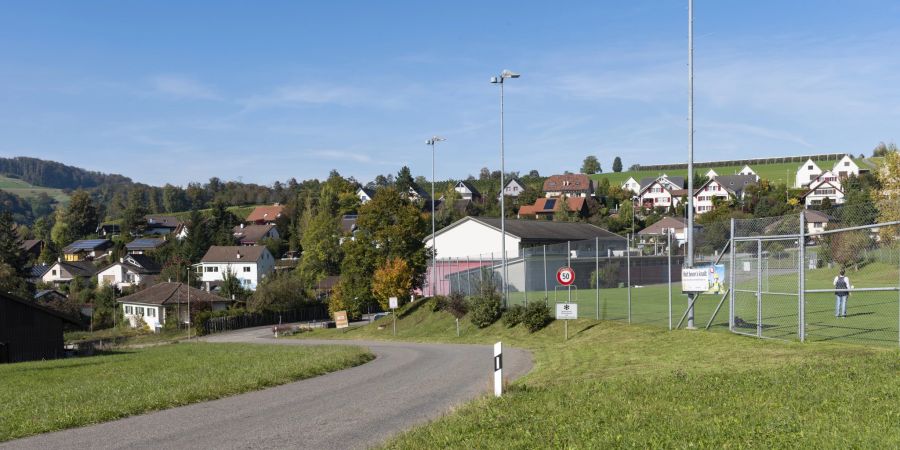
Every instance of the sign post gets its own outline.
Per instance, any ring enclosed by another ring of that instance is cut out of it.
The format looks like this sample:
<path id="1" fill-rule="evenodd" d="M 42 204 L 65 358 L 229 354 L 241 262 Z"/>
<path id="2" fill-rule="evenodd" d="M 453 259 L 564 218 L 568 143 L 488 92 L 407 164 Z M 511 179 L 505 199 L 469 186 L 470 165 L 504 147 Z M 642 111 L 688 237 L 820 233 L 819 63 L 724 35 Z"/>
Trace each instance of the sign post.
<path id="1" fill-rule="evenodd" d="M 393 335 L 396 336 L 396 310 L 398 307 L 398 298 L 396 297 L 390 297 L 389 300 L 389 306 L 392 311 L 393 321 Z"/>
<path id="2" fill-rule="evenodd" d="M 334 313 L 336 328 L 339 329 L 344 328 L 348 328 L 349 324 L 348 318 L 346 309 L 342 311 L 337 311 Z"/>
<path id="3" fill-rule="evenodd" d="M 494 393 L 495 397 L 500 397 L 502 394 L 502 342 L 498 342 L 494 344 Z"/>
<path id="4" fill-rule="evenodd" d="M 568 321 L 573 320 L 578 318 L 578 303 L 556 303 L 556 320 L 563 320 L 565 325 L 565 340 L 569 339 L 568 338 Z"/>

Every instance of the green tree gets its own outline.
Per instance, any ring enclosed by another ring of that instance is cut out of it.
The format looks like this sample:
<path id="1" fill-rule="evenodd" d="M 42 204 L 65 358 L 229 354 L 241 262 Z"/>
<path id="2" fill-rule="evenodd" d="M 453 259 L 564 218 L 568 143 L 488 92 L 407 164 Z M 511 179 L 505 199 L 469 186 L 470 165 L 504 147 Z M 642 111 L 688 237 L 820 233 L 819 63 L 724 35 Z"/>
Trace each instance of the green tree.
<path id="1" fill-rule="evenodd" d="M 163 207 L 166 212 L 177 212 L 186 209 L 187 200 L 184 191 L 180 188 L 167 183 L 163 188 Z"/>
<path id="2" fill-rule="evenodd" d="M 28 291 L 25 281 L 27 275 L 26 266 L 28 262 L 26 254 L 22 251 L 21 244 L 21 239 L 16 231 L 12 216 L 9 211 L 0 212 L 0 266 L 5 266 L 0 277 L 5 280 L 0 285 L 6 291 L 11 291 L 19 293 L 27 293 Z"/>
<path id="3" fill-rule="evenodd" d="M 228 211 L 224 202 L 220 200 L 216 200 L 213 204 L 207 224 L 212 244 L 224 246 L 233 245 L 235 241 L 233 232 L 233 228 L 241 222 L 232 212 Z M 190 235 L 192 230 L 188 230 Z"/>
<path id="4" fill-rule="evenodd" d="M 878 170 L 877 179 L 882 189 L 873 189 L 870 196 L 878 211 L 877 221 L 882 223 L 900 220 L 900 154 L 893 145 L 893 150 L 885 152 L 883 165 Z M 883 242 L 897 245 L 900 241 L 897 236 L 900 235 L 900 226 L 889 226 L 880 228 L 879 233 Z"/>
<path id="5" fill-rule="evenodd" d="M 63 217 L 63 221 L 68 225 L 68 227 L 75 239 L 82 238 L 95 232 L 99 223 L 99 213 L 97 207 L 88 193 L 79 189 L 72 194 L 69 205 Z"/>
<path id="6" fill-rule="evenodd" d="M 612 168 L 613 172 L 617 173 L 622 172 L 623 167 L 621 159 L 619 156 L 616 156 L 613 162 Z"/>
<path id="7" fill-rule="evenodd" d="M 248 300 L 248 309 L 252 311 L 283 311 L 290 310 L 303 305 L 311 301 L 312 295 L 297 275 L 293 273 L 276 273 L 263 281 L 252 294 Z"/>
<path id="8" fill-rule="evenodd" d="M 77 236 L 72 228 L 66 220 L 66 214 L 61 210 L 57 210 L 56 219 L 51 231 L 51 239 L 54 245 L 58 249 L 62 249 L 76 240 Z"/>
<path id="9" fill-rule="evenodd" d="M 414 179 L 408 166 L 403 166 L 398 173 L 395 183 L 396 190 L 403 194 L 407 193 L 409 189 L 414 183 Z"/>
<path id="10" fill-rule="evenodd" d="M 413 274 L 405 260 L 398 258 L 391 258 L 386 261 L 376 269 L 373 275 L 372 288 L 372 292 L 383 310 L 388 308 L 388 302 L 390 297 L 398 297 L 402 301 L 409 293 L 411 289 L 413 280 Z"/>
<path id="11" fill-rule="evenodd" d="M 142 234 L 145 228 L 146 222 L 145 217 L 148 213 L 143 193 L 139 188 L 132 188 L 128 194 L 127 206 L 123 212 L 121 229 L 124 237 Z"/>
<path id="12" fill-rule="evenodd" d="M 303 250 L 302 259 L 298 269 L 306 286 L 311 286 L 326 276 L 338 274 L 342 258 L 342 252 L 340 244 L 340 238 L 341 234 L 337 218 L 333 217 L 327 210 L 321 210 L 312 220 L 304 231 L 301 243 Z"/>
<path id="13" fill-rule="evenodd" d="M 585 158 L 582 165 L 581 169 L 581 173 L 586 174 L 594 174 L 602 172 L 602 168 L 596 156 L 590 155 Z"/>

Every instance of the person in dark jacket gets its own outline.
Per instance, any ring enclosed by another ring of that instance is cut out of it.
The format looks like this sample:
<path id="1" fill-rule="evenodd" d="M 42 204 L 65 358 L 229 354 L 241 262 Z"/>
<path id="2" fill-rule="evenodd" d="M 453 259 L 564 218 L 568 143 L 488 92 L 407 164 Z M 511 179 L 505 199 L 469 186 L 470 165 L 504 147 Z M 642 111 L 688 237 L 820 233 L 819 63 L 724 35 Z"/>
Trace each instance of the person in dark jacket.
<path id="1" fill-rule="evenodd" d="M 847 299 L 850 293 L 849 291 L 852 287 L 849 278 L 845 276 L 845 270 L 841 268 L 839 276 L 835 277 L 833 284 L 835 288 L 836 303 L 835 304 L 835 317 L 846 317 L 846 307 Z"/>

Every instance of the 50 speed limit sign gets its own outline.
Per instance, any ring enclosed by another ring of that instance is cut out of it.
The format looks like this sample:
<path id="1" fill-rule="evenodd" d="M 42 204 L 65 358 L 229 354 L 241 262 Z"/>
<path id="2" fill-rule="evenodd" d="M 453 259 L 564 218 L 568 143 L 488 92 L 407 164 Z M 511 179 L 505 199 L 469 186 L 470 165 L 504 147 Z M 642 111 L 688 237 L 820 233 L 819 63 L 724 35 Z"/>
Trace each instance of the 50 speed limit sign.
<path id="1" fill-rule="evenodd" d="M 574 270 L 570 267 L 563 267 L 558 270 L 556 276 L 558 283 L 564 286 L 569 286 L 573 284 L 575 280 L 575 274 Z"/>

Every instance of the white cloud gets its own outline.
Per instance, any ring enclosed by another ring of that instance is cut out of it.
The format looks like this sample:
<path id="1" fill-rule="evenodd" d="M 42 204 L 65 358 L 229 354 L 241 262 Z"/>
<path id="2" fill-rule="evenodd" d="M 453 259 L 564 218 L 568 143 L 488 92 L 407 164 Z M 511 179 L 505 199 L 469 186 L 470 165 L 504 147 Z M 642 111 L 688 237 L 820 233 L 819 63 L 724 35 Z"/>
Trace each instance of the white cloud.
<path id="1" fill-rule="evenodd" d="M 150 78 L 150 82 L 155 92 L 166 95 L 181 98 L 207 100 L 221 100 L 220 95 L 213 89 L 193 79 L 186 77 L 174 75 L 158 75 Z"/>

